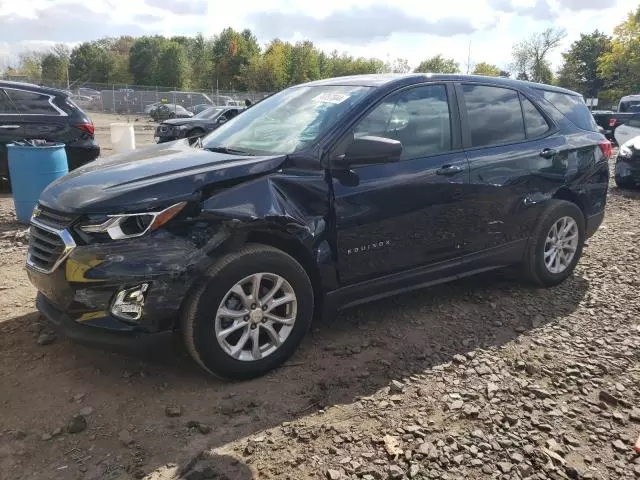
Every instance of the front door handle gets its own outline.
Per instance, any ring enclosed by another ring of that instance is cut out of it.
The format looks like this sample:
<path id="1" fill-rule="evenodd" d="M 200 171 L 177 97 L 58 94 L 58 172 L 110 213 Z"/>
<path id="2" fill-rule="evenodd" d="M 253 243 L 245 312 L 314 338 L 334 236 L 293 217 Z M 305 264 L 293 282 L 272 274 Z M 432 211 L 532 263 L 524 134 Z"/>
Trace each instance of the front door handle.
<path id="1" fill-rule="evenodd" d="M 0 129 L 16 129 L 20 128 L 20 125 L 0 125 Z"/>
<path id="2" fill-rule="evenodd" d="M 546 159 L 550 159 L 554 157 L 558 153 L 557 150 L 550 148 L 545 148 L 540 152 L 540 156 Z"/>
<path id="3" fill-rule="evenodd" d="M 464 171 L 464 168 L 458 165 L 445 165 L 440 168 L 436 170 L 436 174 L 439 175 L 453 175 L 461 172 Z"/>

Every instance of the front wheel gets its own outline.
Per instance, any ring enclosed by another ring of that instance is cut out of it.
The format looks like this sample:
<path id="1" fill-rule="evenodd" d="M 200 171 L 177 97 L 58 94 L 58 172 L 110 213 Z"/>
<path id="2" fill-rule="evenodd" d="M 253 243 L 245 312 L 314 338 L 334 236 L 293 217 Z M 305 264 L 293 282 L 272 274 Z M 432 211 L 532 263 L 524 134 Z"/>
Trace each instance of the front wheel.
<path id="1" fill-rule="evenodd" d="M 282 364 L 296 351 L 313 319 L 314 304 L 313 289 L 308 275 L 299 263 L 286 253 L 266 245 L 252 244 L 224 257 L 207 272 L 203 284 L 191 297 L 182 319 L 182 331 L 186 345 L 192 357 L 206 370 L 213 375 L 227 379 L 242 380 L 260 376 Z"/>
<path id="2" fill-rule="evenodd" d="M 576 204 L 566 201 L 553 199 L 541 215 L 531 238 L 525 255 L 524 264 L 525 275 L 533 282 L 546 287 L 557 285 L 562 282 L 572 273 L 580 258 L 585 240 L 585 221 L 583 213 Z"/>

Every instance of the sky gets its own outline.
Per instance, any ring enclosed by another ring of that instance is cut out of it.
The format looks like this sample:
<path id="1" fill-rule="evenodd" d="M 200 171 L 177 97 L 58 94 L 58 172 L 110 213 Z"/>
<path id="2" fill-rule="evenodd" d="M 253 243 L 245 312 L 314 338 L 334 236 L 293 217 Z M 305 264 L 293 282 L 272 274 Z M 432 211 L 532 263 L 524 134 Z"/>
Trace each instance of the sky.
<path id="1" fill-rule="evenodd" d="M 422 60 L 439 53 L 455 59 L 466 70 L 470 44 L 472 65 L 484 61 L 508 70 L 511 59 L 512 45 L 519 40 L 550 27 L 564 28 L 568 34 L 561 47 L 550 56 L 554 68 L 559 68 L 562 59 L 561 55 L 581 33 L 589 33 L 596 29 L 611 34 L 614 27 L 625 19 L 628 12 L 636 9 L 640 0 L 450 0 L 442 1 L 394 0 L 325 0 L 321 1 L 287 0 L 224 2 L 208 0 L 0 0 L 0 69 L 14 62 L 20 51 L 46 50 L 56 43 L 67 43 L 72 47 L 80 42 L 107 36 L 156 34 L 171 35 L 194 35 L 200 32 L 211 37 L 228 26 L 238 29 L 251 28 L 262 46 L 275 37 L 288 41 L 311 40 L 320 48 L 327 51 L 336 50 L 356 56 L 375 57 L 383 59 L 406 58 L 413 68 Z"/>

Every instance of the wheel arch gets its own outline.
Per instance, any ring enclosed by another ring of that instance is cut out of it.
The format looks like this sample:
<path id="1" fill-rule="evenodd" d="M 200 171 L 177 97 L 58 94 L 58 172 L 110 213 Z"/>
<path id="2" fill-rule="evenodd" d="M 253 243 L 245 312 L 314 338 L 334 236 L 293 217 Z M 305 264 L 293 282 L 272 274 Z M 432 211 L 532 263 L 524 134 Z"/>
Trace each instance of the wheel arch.
<path id="1" fill-rule="evenodd" d="M 586 206 L 582 198 L 577 193 L 566 187 L 562 187 L 554 194 L 552 198 L 554 199 L 567 201 L 574 204 L 578 206 L 582 213 L 585 220 L 586 221 L 588 217 Z"/>

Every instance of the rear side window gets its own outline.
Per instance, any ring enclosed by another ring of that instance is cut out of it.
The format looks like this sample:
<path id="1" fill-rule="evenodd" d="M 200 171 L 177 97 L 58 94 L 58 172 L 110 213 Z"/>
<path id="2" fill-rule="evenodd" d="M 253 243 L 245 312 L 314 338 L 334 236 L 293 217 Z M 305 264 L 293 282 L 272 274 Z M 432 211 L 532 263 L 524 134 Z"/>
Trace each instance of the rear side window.
<path id="1" fill-rule="evenodd" d="M 6 92 L 13 102 L 20 114 L 27 115 L 54 115 L 58 117 L 59 113 L 50 102 L 50 96 L 42 94 L 20 90 L 7 89 Z"/>
<path id="2" fill-rule="evenodd" d="M 591 113 L 581 97 L 557 92 L 553 92 L 545 90 L 541 90 L 544 98 L 554 105 L 560 112 L 579 128 L 590 131 L 597 131 L 597 125 Z"/>
<path id="3" fill-rule="evenodd" d="M 462 84 L 464 100 L 467 111 L 472 146 L 476 147 L 510 143 L 524 140 L 526 136 L 524 122 L 519 97 L 516 91 L 503 88 L 480 85 Z"/>
<path id="4" fill-rule="evenodd" d="M 12 103 L 4 91 L 0 89 L 0 115 L 4 115 L 11 114 L 15 115 L 17 113 Z"/>
<path id="5" fill-rule="evenodd" d="M 532 102 L 523 96 L 521 96 L 523 115 L 524 117 L 526 133 L 528 138 L 533 138 L 541 136 L 549 130 L 549 127 L 545 119 Z"/>

